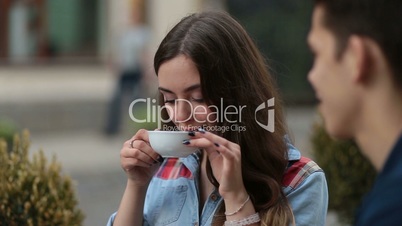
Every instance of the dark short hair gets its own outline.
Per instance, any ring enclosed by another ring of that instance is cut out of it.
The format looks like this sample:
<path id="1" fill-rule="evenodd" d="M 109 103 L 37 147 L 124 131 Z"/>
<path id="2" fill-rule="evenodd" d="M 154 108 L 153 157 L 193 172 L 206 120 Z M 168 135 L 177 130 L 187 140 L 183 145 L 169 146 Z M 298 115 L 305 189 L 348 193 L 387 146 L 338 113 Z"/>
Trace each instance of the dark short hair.
<path id="1" fill-rule="evenodd" d="M 325 11 L 323 24 L 332 31 L 336 38 L 337 44 L 337 56 L 340 57 L 344 50 L 349 37 L 354 34 L 366 37 L 371 39 L 378 44 L 390 66 L 394 76 L 394 81 L 402 88 L 402 66 L 401 62 L 402 56 L 402 0 L 315 0 L 315 5 L 322 5 Z"/>

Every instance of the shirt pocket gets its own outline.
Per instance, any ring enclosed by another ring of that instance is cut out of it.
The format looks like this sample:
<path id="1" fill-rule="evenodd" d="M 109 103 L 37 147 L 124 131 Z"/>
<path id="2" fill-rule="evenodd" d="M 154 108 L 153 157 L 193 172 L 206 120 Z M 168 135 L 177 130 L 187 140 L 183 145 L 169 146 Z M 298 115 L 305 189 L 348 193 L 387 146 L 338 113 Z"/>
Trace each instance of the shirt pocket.
<path id="1" fill-rule="evenodd" d="M 153 194 L 158 197 L 156 200 L 153 212 L 154 226 L 162 226 L 171 224 L 177 221 L 180 217 L 184 204 L 186 200 L 188 187 L 185 185 L 181 185 L 179 186 L 165 187 L 161 187 L 161 189 L 158 189 L 158 194 Z"/>

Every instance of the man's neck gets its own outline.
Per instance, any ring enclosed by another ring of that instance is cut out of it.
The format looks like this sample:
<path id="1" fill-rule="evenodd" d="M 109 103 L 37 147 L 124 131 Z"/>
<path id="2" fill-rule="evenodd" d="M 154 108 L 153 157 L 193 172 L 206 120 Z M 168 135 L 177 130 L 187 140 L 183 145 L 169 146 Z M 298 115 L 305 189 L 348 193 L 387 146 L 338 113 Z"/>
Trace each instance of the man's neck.
<path id="1" fill-rule="evenodd" d="M 355 139 L 362 151 L 375 167 L 378 172 L 382 170 L 389 155 L 402 133 L 402 102 L 398 95 L 390 96 L 389 94 L 388 98 L 380 97 L 377 98 L 373 96 L 369 104 L 366 105 L 366 109 L 362 110 L 363 114 L 361 118 L 360 126 L 356 134 Z"/>

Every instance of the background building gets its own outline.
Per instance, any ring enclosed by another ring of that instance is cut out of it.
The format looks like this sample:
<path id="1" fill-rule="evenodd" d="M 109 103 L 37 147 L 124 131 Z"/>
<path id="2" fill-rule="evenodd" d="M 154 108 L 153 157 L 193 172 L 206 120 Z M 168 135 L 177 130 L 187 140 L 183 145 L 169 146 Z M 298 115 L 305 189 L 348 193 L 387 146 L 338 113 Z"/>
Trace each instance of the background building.
<path id="1" fill-rule="evenodd" d="M 236 0 L 88 0 L 2 0 L 0 4 L 0 64 L 7 65 L 39 64 L 43 65 L 59 63 L 77 64 L 94 63 L 107 65 L 110 59 L 114 57 L 119 37 L 128 27 L 130 23 L 130 19 L 137 10 L 141 11 L 145 21 L 152 31 L 152 40 L 150 40 L 149 51 L 151 58 L 157 46 L 171 26 L 184 16 L 190 13 L 208 9 L 228 11 L 240 21 L 255 40 L 258 46 L 270 62 L 277 77 L 278 82 L 288 103 L 293 104 L 309 104 L 314 101 L 313 92 L 305 77 L 312 63 L 306 43 L 306 38 L 310 23 L 311 3 L 307 2 L 290 0 L 252 0 L 248 1 Z"/>
<path id="2" fill-rule="evenodd" d="M 84 58 L 94 60 L 101 60 L 107 57 L 118 35 L 127 28 L 130 18 L 135 10 L 139 9 L 144 12 L 145 20 L 154 31 L 153 43 L 157 43 L 173 23 L 186 14 L 210 7 L 217 9 L 224 6 L 220 1 L 186 0 L 171 0 L 167 1 L 157 0 L 84 0 L 3 0 L 0 4 L 0 56 L 2 63 L 35 63 L 39 60 L 47 59 L 71 61 L 80 61 Z"/>

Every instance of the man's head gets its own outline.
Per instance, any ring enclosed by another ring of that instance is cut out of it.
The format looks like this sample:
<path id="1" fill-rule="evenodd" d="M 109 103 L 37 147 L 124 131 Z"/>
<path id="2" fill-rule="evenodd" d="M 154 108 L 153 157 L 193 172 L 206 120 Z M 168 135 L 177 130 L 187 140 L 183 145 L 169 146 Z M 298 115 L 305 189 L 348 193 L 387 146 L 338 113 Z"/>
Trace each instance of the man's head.
<path id="1" fill-rule="evenodd" d="M 402 10 L 402 1 L 392 0 L 315 0 L 315 7 L 312 22 L 312 26 L 308 39 L 310 47 L 315 56 L 314 65 L 309 74 L 309 80 L 313 86 L 320 103 L 320 109 L 325 119 L 326 127 L 329 133 L 335 136 L 347 138 L 353 137 L 360 117 L 367 91 L 371 84 L 378 84 L 380 80 L 389 79 L 397 90 L 402 88 L 402 65 L 400 61 L 402 57 L 402 18 L 400 14 Z"/>
<path id="2" fill-rule="evenodd" d="M 402 1 L 396 0 L 315 0 L 315 6 L 321 6 L 324 10 L 324 14 L 322 20 L 323 26 L 332 32 L 336 38 L 337 56 L 339 58 L 344 50 L 351 35 L 356 35 L 368 38 L 377 43 L 388 61 L 393 73 L 396 82 L 402 87 L 402 65 L 400 59 L 402 59 Z"/>

